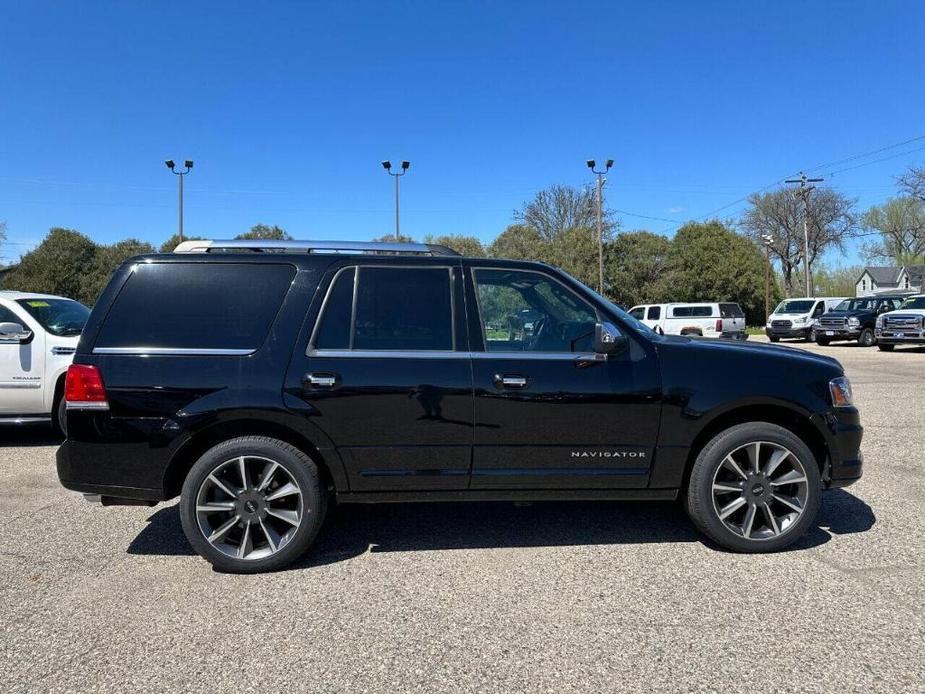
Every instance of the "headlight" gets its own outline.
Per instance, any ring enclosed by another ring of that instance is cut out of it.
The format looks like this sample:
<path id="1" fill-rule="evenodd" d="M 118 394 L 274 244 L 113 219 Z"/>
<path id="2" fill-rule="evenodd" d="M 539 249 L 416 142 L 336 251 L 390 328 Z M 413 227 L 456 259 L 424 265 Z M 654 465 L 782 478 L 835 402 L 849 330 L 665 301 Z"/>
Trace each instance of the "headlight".
<path id="1" fill-rule="evenodd" d="M 847 322 L 848 326 L 854 328 L 855 328 L 860 326 L 860 322 L 858 318 L 854 317 L 850 317 Z"/>
<path id="2" fill-rule="evenodd" d="M 876 327 L 878 328 L 882 328 L 884 320 L 884 316 L 882 315 L 878 315 L 876 319 Z"/>
<path id="3" fill-rule="evenodd" d="M 848 407 L 853 406 L 853 398 L 851 385 L 848 377 L 842 376 L 830 381 L 829 386 L 832 402 L 835 407 Z"/>
<path id="4" fill-rule="evenodd" d="M 817 328 L 821 326 L 820 320 L 818 319 L 814 319 L 812 323 L 813 327 L 815 327 Z"/>

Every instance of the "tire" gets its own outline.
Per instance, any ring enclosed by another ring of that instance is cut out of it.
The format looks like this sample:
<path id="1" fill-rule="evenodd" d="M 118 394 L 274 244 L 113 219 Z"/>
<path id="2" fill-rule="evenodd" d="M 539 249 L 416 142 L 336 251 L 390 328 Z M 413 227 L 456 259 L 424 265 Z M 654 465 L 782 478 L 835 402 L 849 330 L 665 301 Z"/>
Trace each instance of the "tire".
<path id="1" fill-rule="evenodd" d="M 66 438 L 67 434 L 67 417 L 66 402 L 62 394 L 57 399 L 52 411 L 52 427 L 56 433 Z"/>
<path id="2" fill-rule="evenodd" d="M 195 551 L 220 571 L 235 573 L 254 573 L 277 570 L 297 560 L 314 541 L 322 525 L 327 507 L 327 496 L 322 486 L 318 468 L 308 455 L 290 444 L 269 437 L 247 436 L 225 441 L 208 450 L 192 467 L 185 480 L 181 494 L 180 513 L 184 533 Z M 242 485 L 241 461 L 243 461 L 247 483 Z M 212 541 L 207 538 L 207 531 L 217 538 Z M 208 513 L 200 511 L 210 506 Z"/>
<path id="3" fill-rule="evenodd" d="M 776 336 L 769 336 L 769 341 L 772 343 L 778 343 L 780 340 L 780 338 Z"/>
<path id="4" fill-rule="evenodd" d="M 890 352 L 894 351 L 895 346 L 894 344 L 890 344 L 879 343 L 877 344 L 879 351 Z"/>
<path id="5" fill-rule="evenodd" d="M 821 346 L 827 346 L 831 343 L 828 339 L 820 337 L 816 337 L 816 344 L 820 345 Z"/>
<path id="6" fill-rule="evenodd" d="M 875 338 L 873 330 L 870 328 L 866 328 L 862 330 L 862 331 L 857 340 L 858 344 L 863 347 L 871 347 L 876 343 Z"/>
<path id="7" fill-rule="evenodd" d="M 807 334 L 805 341 L 812 343 L 817 341 L 817 332 L 813 327 Z"/>
<path id="8" fill-rule="evenodd" d="M 690 518 L 705 535 L 724 548 L 741 553 L 763 553 L 781 550 L 796 541 L 813 525 L 819 508 L 822 488 L 818 464 L 806 444 L 791 431 L 770 423 L 755 422 L 737 425 L 717 435 L 700 452 L 693 466 L 687 492 L 687 506 Z M 758 473 L 754 472 L 754 447 L 759 444 Z M 726 461 L 731 457 L 740 469 L 738 473 Z M 772 469 L 771 464 L 779 455 L 784 455 Z M 729 512 L 725 519 L 721 518 L 722 512 Z M 781 503 L 780 498 L 787 500 L 789 505 Z M 762 477 L 762 471 L 771 473 Z"/>

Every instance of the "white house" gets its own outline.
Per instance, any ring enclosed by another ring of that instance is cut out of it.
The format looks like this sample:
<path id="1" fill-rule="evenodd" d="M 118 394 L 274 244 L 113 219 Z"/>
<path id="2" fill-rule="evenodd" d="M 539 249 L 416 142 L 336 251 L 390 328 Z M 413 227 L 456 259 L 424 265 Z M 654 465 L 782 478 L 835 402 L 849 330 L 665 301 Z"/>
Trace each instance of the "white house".
<path id="1" fill-rule="evenodd" d="M 925 265 L 910 265 L 899 267 L 867 266 L 856 282 L 856 296 L 861 297 L 887 293 L 908 294 L 922 293 L 922 282 L 925 275 Z"/>

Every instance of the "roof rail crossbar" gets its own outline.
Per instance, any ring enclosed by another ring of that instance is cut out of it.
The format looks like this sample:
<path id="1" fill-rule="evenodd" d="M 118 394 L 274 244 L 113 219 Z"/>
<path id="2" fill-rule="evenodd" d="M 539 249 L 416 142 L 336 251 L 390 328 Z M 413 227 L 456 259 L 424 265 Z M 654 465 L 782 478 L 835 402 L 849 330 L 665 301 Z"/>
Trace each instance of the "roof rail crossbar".
<path id="1" fill-rule="evenodd" d="M 459 253 L 445 246 L 433 244 L 390 242 L 321 241 L 301 240 L 236 240 L 197 240 L 185 241 L 174 248 L 174 253 L 243 251 L 289 253 L 337 253 L 370 254 L 380 253 L 387 254 L 419 254 L 435 256 L 459 256 Z"/>

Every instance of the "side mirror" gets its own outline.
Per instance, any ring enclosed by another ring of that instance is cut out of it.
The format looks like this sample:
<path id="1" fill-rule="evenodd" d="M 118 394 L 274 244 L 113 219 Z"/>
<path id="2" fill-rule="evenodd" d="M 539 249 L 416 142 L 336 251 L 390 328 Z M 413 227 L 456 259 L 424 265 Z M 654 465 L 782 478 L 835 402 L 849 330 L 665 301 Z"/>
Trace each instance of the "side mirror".
<path id="1" fill-rule="evenodd" d="M 20 344 L 29 340 L 32 336 L 31 332 L 18 323 L 10 322 L 2 322 L 0 325 L 0 343 L 5 344 Z"/>
<path id="2" fill-rule="evenodd" d="M 625 336 L 621 334 L 617 327 L 608 322 L 598 322 L 595 326 L 594 351 L 599 354 L 611 354 L 622 350 L 626 345 L 627 340 Z"/>

